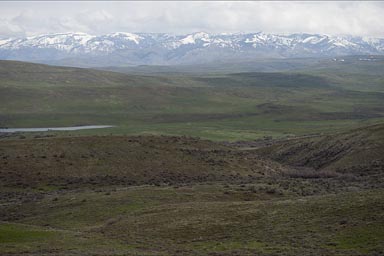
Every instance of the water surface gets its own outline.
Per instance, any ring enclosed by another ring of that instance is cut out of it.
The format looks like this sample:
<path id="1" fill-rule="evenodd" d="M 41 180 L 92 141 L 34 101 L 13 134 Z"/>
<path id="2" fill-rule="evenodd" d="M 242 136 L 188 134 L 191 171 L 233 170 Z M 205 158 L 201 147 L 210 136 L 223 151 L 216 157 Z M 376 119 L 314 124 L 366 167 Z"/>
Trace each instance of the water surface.
<path id="1" fill-rule="evenodd" d="M 110 128 L 115 126 L 109 125 L 88 125 L 87 126 L 83 126 L 63 127 L 51 127 L 31 128 L 2 128 L 0 129 L 0 133 L 6 133 L 25 132 L 36 132 L 55 131 L 72 131 L 89 129 L 93 129 Z"/>

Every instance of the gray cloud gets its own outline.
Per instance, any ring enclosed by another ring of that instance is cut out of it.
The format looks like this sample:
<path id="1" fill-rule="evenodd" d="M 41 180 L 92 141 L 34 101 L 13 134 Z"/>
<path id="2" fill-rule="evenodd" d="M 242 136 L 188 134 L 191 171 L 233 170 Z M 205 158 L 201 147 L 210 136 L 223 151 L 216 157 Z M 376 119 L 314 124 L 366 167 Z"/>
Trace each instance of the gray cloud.
<path id="1" fill-rule="evenodd" d="M 189 33 L 191 32 L 202 31 L 217 33 L 228 32 L 252 32 L 263 31 L 269 33 L 292 33 L 299 32 L 333 34 L 349 34 L 354 35 L 384 37 L 384 3 L 380 2 L 243 2 L 87 2 L 55 2 L 0 2 L 0 37 L 19 36 L 29 36 L 46 33 L 69 32 L 75 31 L 96 34 L 101 34 L 119 31 L 144 32 Z"/>

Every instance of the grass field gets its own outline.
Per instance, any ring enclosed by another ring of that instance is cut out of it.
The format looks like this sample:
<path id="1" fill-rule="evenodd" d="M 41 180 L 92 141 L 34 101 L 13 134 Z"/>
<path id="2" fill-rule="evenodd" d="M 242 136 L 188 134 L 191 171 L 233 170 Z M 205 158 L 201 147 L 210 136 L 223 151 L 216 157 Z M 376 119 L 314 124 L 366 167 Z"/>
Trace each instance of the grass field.
<path id="1" fill-rule="evenodd" d="M 102 71 L 47 66 L 3 61 L 0 66 L 0 127 L 29 127 L 68 126 L 88 124 L 109 124 L 118 126 L 112 129 L 93 131 L 83 131 L 75 134 L 153 134 L 188 135 L 217 140 L 249 140 L 267 136 L 280 137 L 332 131 L 378 123 L 384 121 L 383 66 L 381 62 L 369 63 L 353 63 L 343 67 L 333 67 L 326 69 L 325 63 L 308 70 L 273 73 L 262 73 L 258 72 L 229 74 L 186 74 L 131 75 Z"/>
<path id="2" fill-rule="evenodd" d="M 3 254 L 22 253 L 36 255 L 46 254 L 63 255 L 252 255 L 378 255 L 384 250 L 382 242 L 384 238 L 383 228 L 383 190 L 375 190 L 364 192 L 349 192 L 335 195 L 299 197 L 266 195 L 270 198 L 265 200 L 265 192 L 250 192 L 240 186 L 199 186 L 174 188 L 170 187 L 157 188 L 144 187 L 116 190 L 105 188 L 97 192 L 85 190 L 46 195 L 43 199 L 26 203 L 21 206 L 10 206 L 6 209 L 16 213 L 17 217 L 1 224 L 0 233 L 0 250 Z"/>
<path id="3" fill-rule="evenodd" d="M 355 57 L 346 57 L 343 63 L 326 60 L 284 60 L 264 61 L 253 67 L 254 63 L 233 64 L 226 67 L 206 65 L 207 70 L 184 67 L 170 73 L 168 67 L 141 67 L 128 74 L 105 71 L 47 66 L 18 62 L 0 61 L 0 127 L 44 127 L 86 125 L 117 125 L 113 128 L 64 132 L 48 132 L 0 134 L 0 255 L 115 255 L 187 255 L 334 256 L 384 256 L 384 83 L 383 61 L 361 62 Z M 266 65 L 266 74 L 257 69 Z"/>
<path id="4" fill-rule="evenodd" d="M 384 125 L 377 125 L 331 135 L 278 141 L 270 146 L 254 149 L 246 147 L 236 147 L 188 137 L 148 136 L 93 136 L 77 137 L 9 138 L 0 140 L 0 251 L 3 255 L 259 255 L 381 255 L 384 251 L 383 180 L 384 160 L 382 140 Z"/>

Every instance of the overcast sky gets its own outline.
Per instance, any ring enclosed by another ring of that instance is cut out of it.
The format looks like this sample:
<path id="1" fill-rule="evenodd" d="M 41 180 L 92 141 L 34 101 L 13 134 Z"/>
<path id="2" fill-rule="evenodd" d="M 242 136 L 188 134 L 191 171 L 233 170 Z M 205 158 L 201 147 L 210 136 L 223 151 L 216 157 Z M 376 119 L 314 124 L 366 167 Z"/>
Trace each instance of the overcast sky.
<path id="1" fill-rule="evenodd" d="M 96 35 L 120 31 L 131 32 L 162 32 L 180 34 L 202 31 L 216 33 L 256 32 L 261 31 L 269 33 L 291 33 L 300 32 L 330 34 L 346 34 L 362 36 L 384 37 L 384 2 L 243 2 L 125 2 L 10 2 L 0 2 L 0 37 L 29 36 L 48 33 L 67 32 L 84 32 Z"/>

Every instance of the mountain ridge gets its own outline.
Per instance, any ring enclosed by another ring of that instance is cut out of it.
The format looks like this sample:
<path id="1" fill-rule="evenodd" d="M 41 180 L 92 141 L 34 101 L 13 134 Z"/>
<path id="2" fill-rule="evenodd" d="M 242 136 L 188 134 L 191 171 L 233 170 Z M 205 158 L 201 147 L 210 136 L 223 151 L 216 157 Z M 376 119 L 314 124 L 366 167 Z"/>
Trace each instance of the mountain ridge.
<path id="1" fill-rule="evenodd" d="M 384 38 L 377 38 L 346 36 L 336 36 L 300 33 L 287 35 L 269 34 L 261 32 L 253 33 L 230 33 L 213 34 L 202 32 L 180 35 L 161 33 L 140 33 L 118 32 L 97 36 L 80 32 L 68 33 L 47 34 L 21 38 L 7 38 L 0 40 L 0 59 L 30 61 L 53 64 L 65 64 L 69 62 L 80 63 L 84 66 L 129 65 L 161 65 L 184 64 L 197 64 L 209 61 L 233 59 L 281 58 L 304 57 L 324 57 L 348 55 L 384 55 Z"/>

